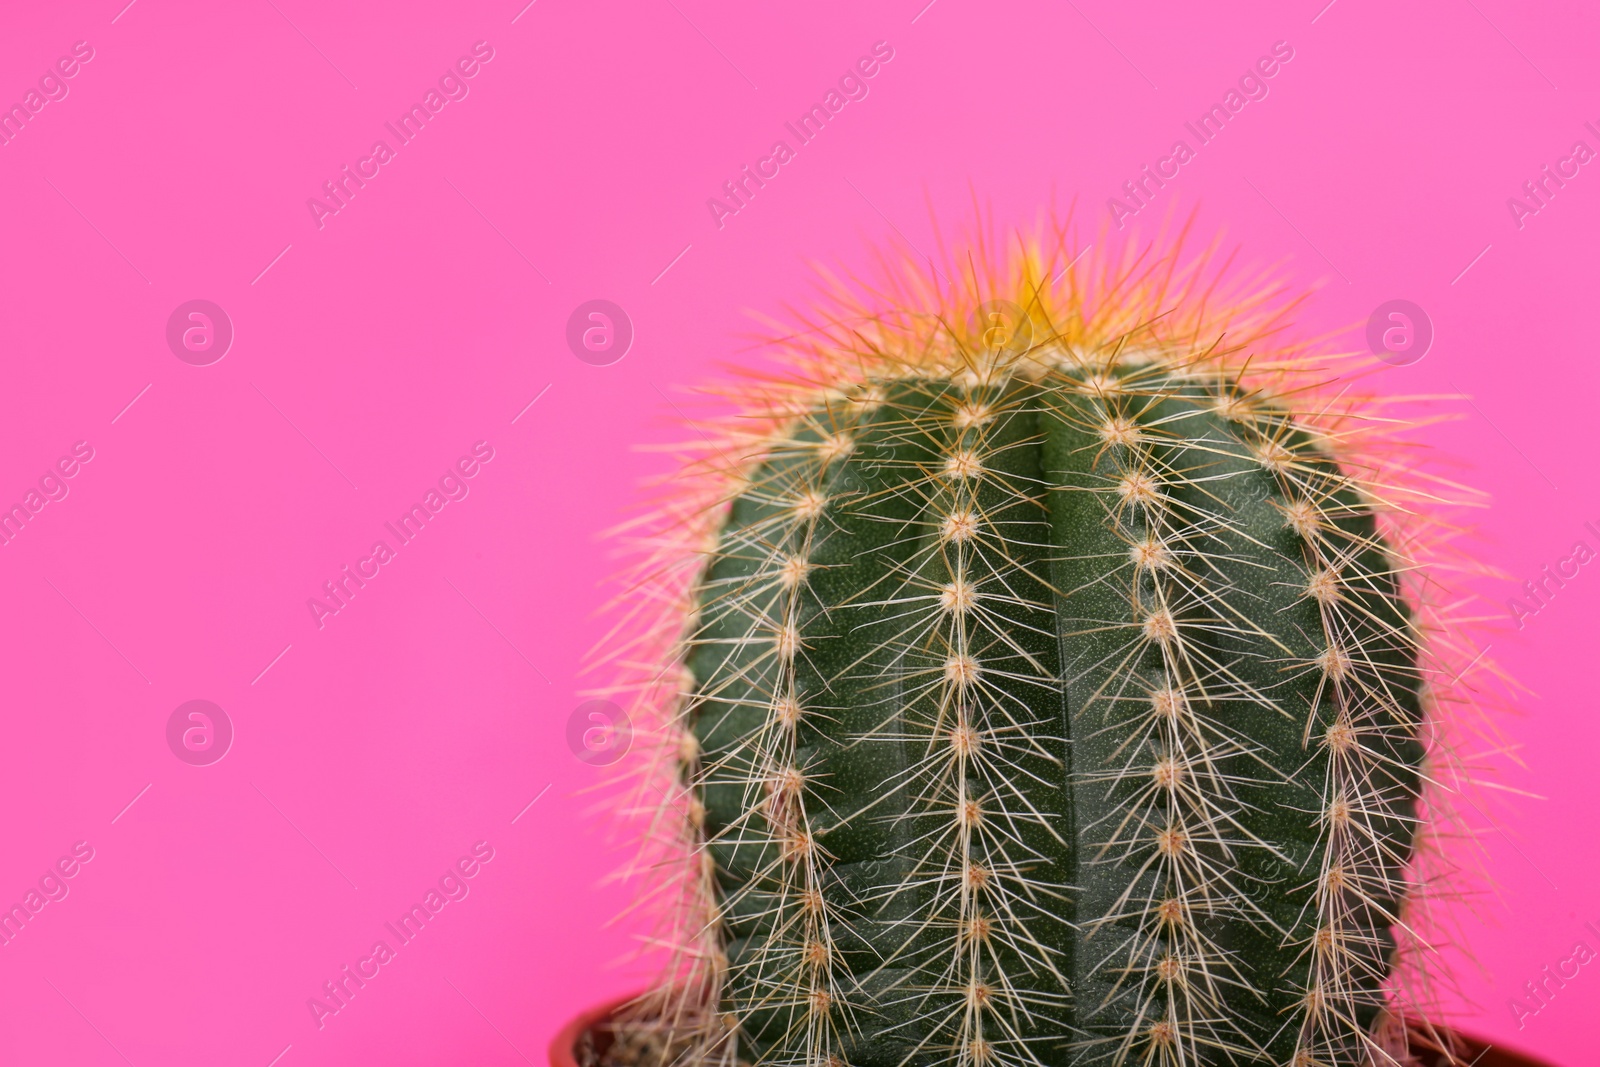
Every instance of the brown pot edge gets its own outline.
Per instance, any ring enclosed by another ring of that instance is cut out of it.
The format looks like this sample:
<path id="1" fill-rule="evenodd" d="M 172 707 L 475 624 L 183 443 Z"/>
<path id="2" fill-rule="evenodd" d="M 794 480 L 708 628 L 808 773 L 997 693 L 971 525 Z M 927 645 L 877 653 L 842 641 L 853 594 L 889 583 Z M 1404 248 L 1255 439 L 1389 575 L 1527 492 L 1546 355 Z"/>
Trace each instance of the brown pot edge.
<path id="1" fill-rule="evenodd" d="M 635 993 L 617 997 L 585 1010 L 570 1020 L 558 1031 L 549 1048 L 550 1067 L 579 1067 L 573 1050 L 580 1035 L 597 1023 L 611 1015 L 621 1006 L 635 999 L 639 994 Z M 1537 1060 L 1519 1050 L 1492 1044 L 1474 1035 L 1449 1028 L 1477 1049 L 1493 1049 L 1498 1055 L 1484 1061 L 1485 1066 L 1498 1063 L 1504 1067 L 1554 1067 L 1544 1061 Z"/>
<path id="2" fill-rule="evenodd" d="M 570 1020 L 559 1030 L 549 1046 L 549 1058 L 551 1067 L 579 1067 L 573 1050 L 579 1037 L 594 1025 L 612 1014 L 623 1005 L 636 998 L 639 993 L 629 993 L 585 1010 Z"/>

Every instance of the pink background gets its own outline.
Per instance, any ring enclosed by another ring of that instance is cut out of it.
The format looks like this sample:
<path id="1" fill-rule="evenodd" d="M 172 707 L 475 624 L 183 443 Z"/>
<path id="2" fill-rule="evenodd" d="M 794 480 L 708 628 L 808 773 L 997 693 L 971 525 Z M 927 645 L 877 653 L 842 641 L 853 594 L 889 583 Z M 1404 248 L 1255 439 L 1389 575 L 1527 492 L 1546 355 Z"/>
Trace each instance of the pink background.
<path id="1" fill-rule="evenodd" d="M 616 860 L 581 790 L 598 780 L 563 739 L 612 561 L 596 534 L 624 516 L 660 460 L 635 446 L 678 437 L 670 398 L 744 360 L 749 315 L 806 295 L 810 260 L 862 263 L 864 239 L 933 242 L 925 198 L 958 224 L 975 189 L 1001 220 L 1028 224 L 1051 199 L 1077 199 L 1091 231 L 1111 196 L 1280 39 L 1296 56 L 1140 218 L 1201 206 L 1200 226 L 1322 288 L 1305 315 L 1306 329 L 1347 328 L 1350 345 L 1377 304 L 1401 296 L 1427 309 L 1438 338 L 1421 363 L 1382 372 L 1385 390 L 1474 395 L 1434 406 L 1461 418 L 1427 433 L 1495 503 L 1482 514 L 1482 556 L 1509 576 L 1482 589 L 1497 606 L 1599 520 L 1593 318 L 1600 177 L 1592 163 L 1519 231 L 1505 201 L 1600 122 L 1593 7 L 1498 0 L 1196 5 L 895 0 L 769 5 L 702 0 L 516 0 L 342 4 L 102 0 L 10 6 L 0 22 L 0 102 L 18 99 L 79 39 L 96 55 L 1 152 L 0 503 L 15 503 L 77 440 L 96 455 L 1 553 L 0 904 L 17 899 L 77 840 L 96 855 L 0 954 L 0 1062 L 99 1065 L 538 1064 L 563 1019 L 640 981 L 616 961 L 629 931 L 605 925 L 625 899 L 599 881 Z M 1589 966 L 1519 1032 L 1505 1001 L 1600 921 L 1593 619 L 1600 577 L 1590 565 L 1520 632 L 1490 633 L 1494 654 L 1533 691 L 1507 729 L 1527 760 L 1500 780 L 1546 799 L 1510 801 L 1485 843 L 1499 894 L 1462 922 L 1479 964 L 1459 970 L 1473 1028 L 1569 1064 L 1592 1063 L 1600 976 Z M 704 204 L 879 39 L 895 49 L 869 90 L 719 231 Z M 477 840 L 496 850 L 470 888 L 320 1031 L 305 1004 Z M 495 450 L 469 489 L 320 631 L 305 603 L 479 439 Z M 480 39 L 495 55 L 421 135 L 319 231 L 304 203 Z M 202 768 L 175 759 L 163 735 L 173 708 L 198 697 L 222 705 L 238 732 L 227 758 Z M 221 304 L 238 334 L 224 360 L 201 368 L 175 359 L 163 337 L 169 313 L 193 297 Z M 625 307 L 638 338 L 615 366 L 586 366 L 563 341 L 568 314 L 592 297 Z"/>

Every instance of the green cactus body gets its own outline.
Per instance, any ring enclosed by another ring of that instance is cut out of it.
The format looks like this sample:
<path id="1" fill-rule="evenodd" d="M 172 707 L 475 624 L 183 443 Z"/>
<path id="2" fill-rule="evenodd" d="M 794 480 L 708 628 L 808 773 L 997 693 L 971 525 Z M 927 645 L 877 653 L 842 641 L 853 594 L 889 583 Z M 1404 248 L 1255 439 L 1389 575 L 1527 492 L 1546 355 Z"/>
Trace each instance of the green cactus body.
<path id="1" fill-rule="evenodd" d="M 1418 651 L 1391 548 L 1380 541 L 1370 499 L 1286 407 L 1242 390 L 1232 378 L 1155 358 L 1060 358 L 863 378 L 799 415 L 740 482 L 694 595 L 698 614 L 685 647 L 692 688 L 681 713 L 692 738 L 681 767 L 713 883 L 716 998 L 743 1060 L 798 1067 L 963 1064 L 1341 1064 L 1363 1062 L 1368 1029 L 1383 1003 L 1411 853 L 1423 755 Z"/>

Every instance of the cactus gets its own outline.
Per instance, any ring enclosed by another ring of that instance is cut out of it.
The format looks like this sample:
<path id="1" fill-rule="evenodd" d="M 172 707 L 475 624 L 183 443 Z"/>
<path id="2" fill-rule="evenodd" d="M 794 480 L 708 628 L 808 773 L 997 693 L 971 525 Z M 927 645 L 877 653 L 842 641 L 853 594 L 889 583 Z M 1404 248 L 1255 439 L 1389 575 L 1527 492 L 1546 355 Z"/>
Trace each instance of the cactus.
<path id="1" fill-rule="evenodd" d="M 657 905 L 671 904 L 669 977 L 629 1015 L 633 1029 L 656 1027 L 658 1059 L 797 1067 L 1028 1064 L 1355 1064 L 1403 1062 L 1402 1014 L 1414 1014 L 1426 947 L 1422 870 L 1449 815 L 1424 785 L 1442 760 L 1440 636 L 1416 577 L 1423 497 L 1404 460 L 1374 445 L 1374 400 L 1351 400 L 1314 350 L 1279 338 L 1294 302 L 1261 278 L 1228 288 L 1208 257 L 1109 255 L 1063 271 L 1066 243 L 1005 258 L 983 248 L 958 268 L 902 263 L 864 300 L 840 282 L 832 314 L 782 341 L 798 368 L 740 393 L 744 416 L 703 450 L 697 492 L 676 479 L 642 585 L 655 612 L 639 633 L 682 632 L 642 657 L 635 707 L 655 708 L 659 759 L 647 768 Z"/>

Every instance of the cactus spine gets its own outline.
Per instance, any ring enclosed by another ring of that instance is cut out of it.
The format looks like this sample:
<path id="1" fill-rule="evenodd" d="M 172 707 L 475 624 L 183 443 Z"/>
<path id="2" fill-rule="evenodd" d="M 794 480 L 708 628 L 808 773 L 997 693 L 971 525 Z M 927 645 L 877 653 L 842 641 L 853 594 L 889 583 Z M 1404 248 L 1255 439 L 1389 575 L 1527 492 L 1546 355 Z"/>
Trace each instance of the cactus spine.
<path id="1" fill-rule="evenodd" d="M 903 291 L 809 342 L 802 373 L 763 392 L 765 433 L 719 442 L 709 463 L 727 477 L 699 518 L 700 558 L 666 555 L 691 624 L 668 658 L 685 669 L 662 729 L 671 754 L 662 780 L 688 875 L 665 886 L 684 907 L 669 1029 L 697 1031 L 689 1056 L 796 1067 L 1027 1064 L 1393 1063 L 1382 1029 L 1418 936 L 1411 923 L 1419 820 L 1437 819 L 1423 793 L 1433 670 L 1392 515 L 1400 489 L 1363 475 L 1381 461 L 1359 449 L 1363 412 L 1331 404 L 1306 353 L 1271 341 L 1283 310 L 1257 289 L 1220 306 L 1200 266 L 1183 273 L 1175 254 L 1147 273 L 1119 260 L 1053 290 L 1047 257 L 1034 251 L 980 286 L 902 272 Z M 1009 334 L 989 328 L 989 298 L 1010 300 Z"/>

